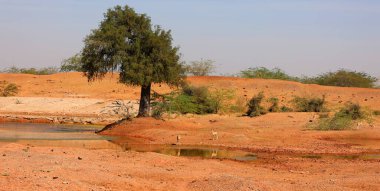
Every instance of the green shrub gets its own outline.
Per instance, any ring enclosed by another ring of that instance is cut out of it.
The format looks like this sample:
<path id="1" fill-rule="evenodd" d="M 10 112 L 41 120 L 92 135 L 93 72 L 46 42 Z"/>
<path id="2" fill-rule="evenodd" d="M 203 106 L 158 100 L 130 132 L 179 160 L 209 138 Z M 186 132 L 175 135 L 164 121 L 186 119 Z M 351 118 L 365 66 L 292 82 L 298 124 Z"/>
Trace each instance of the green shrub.
<path id="1" fill-rule="evenodd" d="M 13 83 L 10 83 L 6 81 L 0 81 L 0 96 L 3 97 L 7 97 L 17 95 L 17 94 L 19 91 L 19 89 L 17 85 Z"/>
<path id="2" fill-rule="evenodd" d="M 347 103 L 346 106 L 341 109 L 337 114 L 341 116 L 347 116 L 352 119 L 354 120 L 363 119 L 365 116 L 365 112 L 363 112 L 361 106 L 359 104 L 351 103 Z"/>
<path id="3" fill-rule="evenodd" d="M 248 111 L 246 113 L 248 116 L 253 117 L 259 116 L 264 114 L 266 113 L 264 108 L 261 105 L 262 100 L 263 102 L 264 96 L 263 92 L 261 92 L 259 93 L 253 97 L 251 99 L 248 103 Z"/>
<path id="4" fill-rule="evenodd" d="M 297 81 L 297 78 L 293 77 L 292 77 L 287 74 L 282 70 L 278 68 L 275 68 L 271 70 L 267 68 L 263 67 L 256 67 L 252 68 L 249 68 L 240 72 L 240 77 L 245 78 L 254 78 L 271 79 L 275 79 L 286 80 Z"/>
<path id="5" fill-rule="evenodd" d="M 154 101 L 152 104 L 152 116 L 156 118 L 160 118 L 164 113 L 179 113 L 183 114 L 192 113 L 198 113 L 199 109 L 197 103 L 196 105 L 195 99 L 191 96 L 175 93 L 170 93 L 172 94 L 165 95 L 161 95 L 159 101 Z"/>
<path id="6" fill-rule="evenodd" d="M 200 113 L 199 106 L 198 106 L 196 101 L 194 98 L 194 97 L 187 95 L 181 94 L 173 98 L 171 102 L 172 104 L 169 105 L 169 111 L 176 111 L 182 113 L 180 114 L 195 113 Z"/>
<path id="7" fill-rule="evenodd" d="M 325 106 L 324 108 L 325 102 L 325 96 L 324 96 L 321 98 L 306 98 L 296 96 L 292 101 L 295 106 L 297 112 L 322 112 L 326 110 Z"/>
<path id="8" fill-rule="evenodd" d="M 161 117 L 163 113 L 176 113 L 185 114 L 189 113 L 198 114 L 209 114 L 213 113 L 226 112 L 229 107 L 228 101 L 233 98 L 233 92 L 228 90 L 219 90 L 211 91 L 206 87 L 197 87 L 188 85 L 184 85 L 180 91 L 164 95 L 157 95 L 153 96 L 153 100 L 156 100 L 152 104 L 153 109 L 151 114 L 155 117 Z"/>
<path id="9" fill-rule="evenodd" d="M 316 77 L 307 78 L 307 77 L 302 79 L 301 82 L 306 83 L 311 83 L 315 84 L 331 86 L 350 87 L 374 88 L 377 81 L 377 78 L 373 77 L 366 73 L 362 72 L 351 71 L 342 69 L 335 72 L 331 72 L 325 73 Z"/>
<path id="10" fill-rule="evenodd" d="M 312 125 L 312 129 L 313 128 L 317 130 L 343 130 L 352 129 L 356 123 L 354 122 L 365 120 L 369 121 L 370 120 L 368 116 L 365 111 L 364 112 L 359 104 L 348 103 L 342 108 L 332 117 L 320 118 L 320 121 L 317 123 Z"/>
<path id="11" fill-rule="evenodd" d="M 329 118 L 321 119 L 318 123 L 314 128 L 314 129 L 319 130 L 343 130 L 352 129 L 353 125 L 354 125 L 353 120 L 346 116 L 345 117 L 341 116 L 334 116 L 333 118 Z"/>
<path id="12" fill-rule="evenodd" d="M 267 101 L 271 103 L 271 105 L 268 110 L 270 112 L 279 112 L 280 110 L 279 106 L 279 102 L 278 98 L 273 97 L 271 98 Z"/>
<path id="13" fill-rule="evenodd" d="M 217 113 L 218 109 L 216 104 L 215 103 L 216 101 L 211 98 L 210 95 L 208 88 L 203 86 L 199 87 L 198 87 L 186 85 L 183 87 L 182 94 L 184 95 L 192 97 L 192 100 L 193 98 L 195 104 L 197 104 L 198 108 L 196 113 L 199 114 L 213 113 Z"/>
<path id="14" fill-rule="evenodd" d="M 215 89 L 211 91 L 210 90 L 208 98 L 210 103 L 211 103 L 212 108 L 215 110 L 215 113 L 227 113 L 231 111 L 231 101 L 235 96 L 235 92 L 232 90 L 219 89 Z M 238 101 L 235 103 L 239 104 Z"/>

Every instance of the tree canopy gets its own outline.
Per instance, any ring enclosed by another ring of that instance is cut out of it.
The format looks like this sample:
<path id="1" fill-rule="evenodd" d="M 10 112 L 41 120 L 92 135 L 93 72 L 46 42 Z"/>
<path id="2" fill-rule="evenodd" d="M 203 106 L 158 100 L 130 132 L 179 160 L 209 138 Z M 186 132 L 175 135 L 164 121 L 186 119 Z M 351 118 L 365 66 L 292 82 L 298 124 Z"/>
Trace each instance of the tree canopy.
<path id="1" fill-rule="evenodd" d="M 100 23 L 99 27 L 91 32 L 84 41 L 85 45 L 82 51 L 82 56 L 83 70 L 89 81 L 103 78 L 107 72 L 120 71 L 119 81 L 125 84 L 141 86 L 142 90 L 140 104 L 139 116 L 147 116 L 149 112 L 150 102 L 150 91 L 151 83 L 166 83 L 170 85 L 178 85 L 182 80 L 184 76 L 183 67 L 179 61 L 180 57 L 178 51 L 178 47 L 173 47 L 172 42 L 171 31 L 165 31 L 159 26 L 153 26 L 149 17 L 145 14 L 138 14 L 131 8 L 127 6 L 118 6 L 108 10 L 104 15 L 104 20 Z"/>
<path id="2" fill-rule="evenodd" d="M 328 72 L 320 75 L 314 78 L 312 78 L 305 80 L 305 83 L 315 83 L 321 85 L 335 86 L 348 87 L 356 87 L 371 88 L 375 87 L 375 83 L 376 83 L 378 79 L 366 73 L 362 72 L 351 71 L 343 69 L 333 72 Z"/>
<path id="3" fill-rule="evenodd" d="M 249 68 L 240 72 L 240 76 L 244 78 L 254 78 L 271 79 L 290 80 L 296 80 L 296 78 L 288 75 L 282 70 L 278 68 L 269 69 L 264 67 L 255 67 L 253 68 Z"/>
<path id="4" fill-rule="evenodd" d="M 215 67 L 214 63 L 216 63 L 212 60 L 205 60 L 201 59 L 200 61 L 193 61 L 188 65 L 187 65 L 184 67 L 187 74 L 190 74 L 194 76 L 207 76 L 214 72 L 215 71 Z"/>
<path id="5" fill-rule="evenodd" d="M 93 30 L 91 34 L 85 39 L 85 45 L 82 55 L 83 68 L 88 79 L 91 80 L 102 78 L 107 72 L 120 70 L 120 82 L 133 85 L 147 85 L 153 82 L 158 83 L 166 83 L 176 85 L 182 77 L 182 69 L 179 61 L 178 48 L 172 46 L 172 39 L 170 31 L 165 31 L 159 26 L 152 26 L 150 18 L 144 14 L 138 14 L 131 8 L 127 6 L 123 7 L 117 6 L 113 9 L 109 9 L 106 14 L 98 29 Z"/>
<path id="6" fill-rule="evenodd" d="M 71 57 L 63 60 L 61 64 L 60 71 L 63 72 L 78 71 L 82 71 L 82 69 L 81 54 L 78 53 Z"/>

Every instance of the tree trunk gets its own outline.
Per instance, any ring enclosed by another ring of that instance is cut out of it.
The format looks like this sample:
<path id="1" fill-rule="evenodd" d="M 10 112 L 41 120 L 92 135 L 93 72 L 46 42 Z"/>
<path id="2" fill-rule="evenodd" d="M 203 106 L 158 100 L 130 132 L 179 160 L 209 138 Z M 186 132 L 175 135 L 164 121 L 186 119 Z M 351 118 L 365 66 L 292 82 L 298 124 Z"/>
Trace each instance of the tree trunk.
<path id="1" fill-rule="evenodd" d="M 141 88 L 141 94 L 139 108 L 139 112 L 137 116 L 138 117 L 148 117 L 150 112 L 150 100 L 151 84 L 147 85 L 143 85 Z"/>

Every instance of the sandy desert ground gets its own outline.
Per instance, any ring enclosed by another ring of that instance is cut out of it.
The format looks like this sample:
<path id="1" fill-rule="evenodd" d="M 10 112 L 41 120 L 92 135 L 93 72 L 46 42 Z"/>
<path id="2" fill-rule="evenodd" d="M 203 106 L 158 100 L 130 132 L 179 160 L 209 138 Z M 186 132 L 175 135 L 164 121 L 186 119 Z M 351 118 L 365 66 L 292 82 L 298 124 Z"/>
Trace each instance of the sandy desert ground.
<path id="1" fill-rule="evenodd" d="M 29 145 L 21 143 L 4 142 L 0 143 L 0 190 L 380 190 L 380 118 L 375 116 L 373 126 L 363 125 L 359 130 L 339 131 L 312 131 L 305 128 L 313 113 L 273 113 L 255 118 L 242 117 L 235 114 L 225 115 L 207 115 L 203 116 L 189 115 L 160 120 L 149 118 L 142 118 L 125 122 L 102 134 L 122 136 L 135 139 L 145 144 L 158 145 L 175 143 L 177 135 L 181 135 L 181 145 L 212 145 L 217 147 L 254 152 L 259 158 L 249 162 L 242 162 L 224 159 L 209 159 L 169 156 L 151 152 L 140 152 L 111 149 L 89 149 L 69 147 L 43 146 Z M 126 86 L 117 83 L 117 75 L 107 76 L 104 80 L 90 83 L 79 73 L 63 73 L 46 76 L 11 74 L 0 74 L 0 80 L 6 80 L 18 84 L 21 90 L 17 97 L 0 98 L 0 116 L 2 122 L 12 121 L 25 122 L 54 122 L 54 117 L 76 118 L 69 123 L 82 123 L 87 121 L 96 124 L 106 124 L 117 120 L 121 117 L 104 115 L 101 112 L 116 100 L 132 101 L 135 106 L 139 95 L 139 88 Z M 188 82 L 195 85 L 204 85 L 214 88 L 233 89 L 237 96 L 246 99 L 261 91 L 269 97 L 274 96 L 280 98 L 281 104 L 287 104 L 295 96 L 326 96 L 328 107 L 333 110 L 342 106 L 348 101 L 357 102 L 371 110 L 380 110 L 380 90 L 376 89 L 327 87 L 275 80 L 246 79 L 223 77 L 190 77 Z M 152 89 L 162 94 L 173 90 L 165 85 L 156 84 Z M 219 140 L 212 140 L 211 129 L 218 132 Z M 120 139 L 114 143 L 122 145 L 124 140 Z M 354 156 L 374 156 L 368 158 Z"/>

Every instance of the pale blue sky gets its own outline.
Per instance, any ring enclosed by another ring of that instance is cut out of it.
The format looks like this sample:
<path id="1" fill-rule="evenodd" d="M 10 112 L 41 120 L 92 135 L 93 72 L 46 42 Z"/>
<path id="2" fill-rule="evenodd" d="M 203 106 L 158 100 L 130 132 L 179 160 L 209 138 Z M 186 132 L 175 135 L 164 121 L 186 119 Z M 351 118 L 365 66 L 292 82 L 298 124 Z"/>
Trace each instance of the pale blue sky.
<path id="1" fill-rule="evenodd" d="M 202 58 L 215 60 L 218 67 L 217 73 L 235 73 L 243 69 L 256 66 L 279 67 L 293 75 L 313 75 L 342 68 L 368 72 L 373 75 L 380 76 L 380 0 L 374 0 L 127 0 L 123 1 L 109 0 L 0 0 L 0 69 L 12 66 L 31 67 L 59 66 L 62 60 L 80 51 L 83 45 L 83 39 L 92 29 L 96 28 L 106 10 L 116 5 L 123 5 L 128 4 L 138 12 L 148 14 L 155 24 L 159 24 L 166 29 L 171 29 L 175 44 L 181 47 L 180 51 L 185 61 L 198 60 Z"/>

